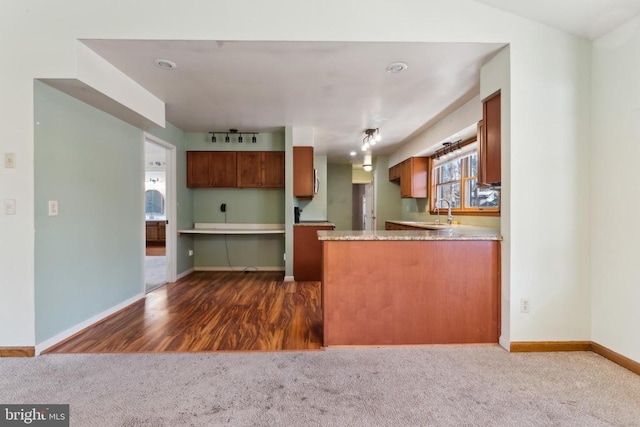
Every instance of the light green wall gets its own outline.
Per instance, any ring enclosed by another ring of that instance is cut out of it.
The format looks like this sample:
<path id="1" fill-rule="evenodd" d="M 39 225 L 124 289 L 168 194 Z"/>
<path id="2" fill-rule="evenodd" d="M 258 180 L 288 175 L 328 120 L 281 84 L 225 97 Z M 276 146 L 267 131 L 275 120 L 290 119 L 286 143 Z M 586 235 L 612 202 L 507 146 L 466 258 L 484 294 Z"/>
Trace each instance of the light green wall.
<path id="1" fill-rule="evenodd" d="M 317 194 L 311 200 L 305 199 L 297 199 L 297 204 L 302 210 L 300 217 L 301 221 L 310 220 L 327 220 L 327 157 L 322 155 L 314 155 L 314 167 L 317 171 L 319 180 L 319 186 Z"/>
<path id="2" fill-rule="evenodd" d="M 419 221 L 430 222 L 436 219 L 437 215 L 431 215 L 428 211 L 429 206 L 428 199 L 402 199 L 402 213 L 401 220 L 406 221 Z M 495 229 L 500 229 L 500 217 L 488 217 L 464 215 L 454 215 L 454 221 L 458 221 L 460 224 L 487 227 Z M 447 209 L 443 208 L 440 212 L 440 221 L 446 221 Z"/>
<path id="3" fill-rule="evenodd" d="M 352 166 L 349 164 L 345 165 L 341 164 L 330 164 L 327 165 L 327 206 L 328 220 L 334 223 L 337 230 L 350 230 L 352 226 Z"/>
<path id="4" fill-rule="evenodd" d="M 375 184 L 375 197 L 377 223 L 376 228 L 379 230 L 385 230 L 385 221 L 390 220 L 396 220 L 401 217 L 401 202 L 399 186 L 389 181 L 388 168 L 388 162 L 389 158 L 385 156 L 374 157 L 373 173 Z"/>
<path id="5" fill-rule="evenodd" d="M 154 128 L 147 131 L 149 133 L 176 147 L 176 176 L 177 230 L 193 228 L 193 205 L 192 190 L 186 187 L 186 134 L 180 129 L 166 122 L 166 128 Z M 187 271 L 193 267 L 194 263 L 193 258 L 188 255 L 189 250 L 193 249 L 193 236 L 178 236 L 176 243 L 176 271 L 178 275 Z"/>
<path id="6" fill-rule="evenodd" d="M 261 133 L 256 135 L 257 143 L 246 142 L 252 137 L 249 135 L 245 135 L 245 142 L 241 143 L 235 142 L 237 137 L 230 136 L 232 142 L 228 143 L 224 143 L 224 134 L 217 134 L 218 143 L 211 143 L 211 136 L 207 133 L 186 133 L 186 149 L 192 151 L 285 151 L 284 138 L 284 132 L 274 132 L 272 133 Z"/>
<path id="7" fill-rule="evenodd" d="M 362 167 L 358 166 L 352 168 L 352 183 L 357 184 L 367 184 L 371 183 L 372 176 L 372 172 L 365 171 Z"/>
<path id="8" fill-rule="evenodd" d="M 144 175 L 142 131 L 37 81 L 34 84 L 34 112 L 36 125 L 34 133 L 35 235 L 35 311 L 36 345 L 138 294 L 143 292 L 144 210 L 142 199 Z M 59 204 L 59 216 L 48 216 L 48 200 L 57 200 Z"/>
<path id="9" fill-rule="evenodd" d="M 220 204 L 227 203 L 226 223 L 254 223 L 285 224 L 285 210 L 284 189 L 256 189 L 217 188 L 213 189 L 192 189 L 193 215 L 193 223 L 225 223 L 225 214 L 220 211 Z M 229 259 L 232 267 L 284 267 L 285 242 L 282 235 L 259 236 L 255 235 L 244 236 L 232 235 L 193 236 L 194 258 L 194 268 L 228 268 L 227 247 L 229 251 Z M 284 133 L 264 133 L 257 136 L 259 142 L 253 143 L 222 142 L 210 143 L 210 135 L 202 133 L 186 133 L 186 150 L 237 151 L 284 151 Z M 219 137 L 218 141 L 224 140 Z"/>

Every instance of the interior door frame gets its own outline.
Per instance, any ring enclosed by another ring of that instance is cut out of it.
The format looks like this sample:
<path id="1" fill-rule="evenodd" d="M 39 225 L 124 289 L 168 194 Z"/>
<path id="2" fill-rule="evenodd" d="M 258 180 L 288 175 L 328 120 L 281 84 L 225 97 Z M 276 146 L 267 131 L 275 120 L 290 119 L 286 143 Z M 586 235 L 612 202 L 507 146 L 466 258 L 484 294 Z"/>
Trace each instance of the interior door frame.
<path id="1" fill-rule="evenodd" d="M 168 223 L 166 225 L 166 255 L 167 263 L 166 279 L 168 283 L 176 282 L 177 242 L 177 215 L 176 170 L 176 147 L 169 143 L 146 132 L 143 132 L 143 145 L 148 142 L 161 147 L 165 149 L 166 157 L 166 164 L 165 177 L 166 181 L 165 210 Z M 142 261 L 145 266 L 145 249 L 143 245 Z M 143 182 L 141 199 L 144 205 L 144 184 Z M 144 273 L 143 275 L 142 286 L 144 291 L 145 287 Z M 144 226 L 143 233 L 144 241 L 146 240 Z M 143 219 L 146 220 L 143 208 Z M 143 171 L 144 169 L 144 154 L 143 156 Z"/>

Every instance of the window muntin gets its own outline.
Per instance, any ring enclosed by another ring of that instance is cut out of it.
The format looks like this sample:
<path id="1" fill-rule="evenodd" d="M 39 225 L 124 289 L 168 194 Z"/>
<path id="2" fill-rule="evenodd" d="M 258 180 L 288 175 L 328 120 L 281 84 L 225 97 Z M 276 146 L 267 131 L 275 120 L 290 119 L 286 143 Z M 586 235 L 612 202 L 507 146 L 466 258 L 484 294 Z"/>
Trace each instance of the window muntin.
<path id="1" fill-rule="evenodd" d="M 452 211 L 458 214 L 489 213 L 499 213 L 499 191 L 491 188 L 479 187 L 477 182 L 478 166 L 478 159 L 477 144 L 473 143 L 467 150 L 463 150 L 464 153 L 448 161 L 432 162 L 432 169 L 431 173 L 432 183 L 430 190 L 431 210 L 435 211 L 437 202 L 439 208 L 446 208 L 447 204 L 439 201 L 444 199 L 451 202 Z"/>

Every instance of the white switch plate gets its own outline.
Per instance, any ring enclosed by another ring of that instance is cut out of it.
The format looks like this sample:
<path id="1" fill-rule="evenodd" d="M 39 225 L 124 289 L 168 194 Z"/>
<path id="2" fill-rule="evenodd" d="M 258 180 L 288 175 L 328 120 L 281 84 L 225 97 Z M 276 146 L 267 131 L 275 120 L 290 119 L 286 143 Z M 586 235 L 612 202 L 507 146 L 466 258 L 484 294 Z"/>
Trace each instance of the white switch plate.
<path id="1" fill-rule="evenodd" d="M 16 164 L 15 153 L 5 153 L 4 158 L 4 167 L 7 168 L 14 168 L 16 167 L 15 162 Z"/>
<path id="2" fill-rule="evenodd" d="M 193 250 L 189 249 L 191 250 L 188 250 L 188 256 L 193 256 L 193 252 L 194 254 Z"/>
<path id="3" fill-rule="evenodd" d="M 15 215 L 16 213 L 16 200 L 14 199 L 5 199 L 4 202 L 5 209 L 4 210 L 6 215 Z"/>
<path id="4" fill-rule="evenodd" d="M 51 216 L 57 216 L 58 214 L 58 201 L 56 200 L 50 200 L 48 203 L 48 215 Z"/>

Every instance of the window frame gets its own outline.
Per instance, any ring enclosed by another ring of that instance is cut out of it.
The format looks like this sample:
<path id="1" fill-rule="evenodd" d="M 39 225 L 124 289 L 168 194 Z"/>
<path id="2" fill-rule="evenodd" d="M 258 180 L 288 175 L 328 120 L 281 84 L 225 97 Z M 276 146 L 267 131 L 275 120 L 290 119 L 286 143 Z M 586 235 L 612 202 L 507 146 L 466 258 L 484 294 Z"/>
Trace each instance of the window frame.
<path id="1" fill-rule="evenodd" d="M 500 209 L 501 201 L 500 192 L 498 192 L 498 206 L 494 207 L 465 207 L 466 194 L 467 188 L 467 182 L 474 179 L 478 180 L 478 176 L 466 176 L 469 166 L 469 160 L 467 160 L 460 165 L 460 179 L 448 182 L 451 183 L 459 183 L 460 187 L 460 207 L 455 208 L 451 207 L 451 213 L 458 216 L 489 216 L 496 217 L 500 216 Z M 435 205 L 438 184 L 434 175 L 436 168 L 455 160 L 461 161 L 470 157 L 473 153 L 470 153 L 455 159 L 436 165 L 434 164 L 436 159 L 435 155 L 429 157 L 428 168 L 428 175 L 430 178 L 430 183 L 428 192 L 429 202 L 429 210 L 434 216 L 437 212 Z M 463 147 L 478 141 L 475 137 L 460 144 Z M 439 204 L 440 213 L 447 209 L 446 204 Z M 478 147 L 474 150 L 478 154 Z"/>

